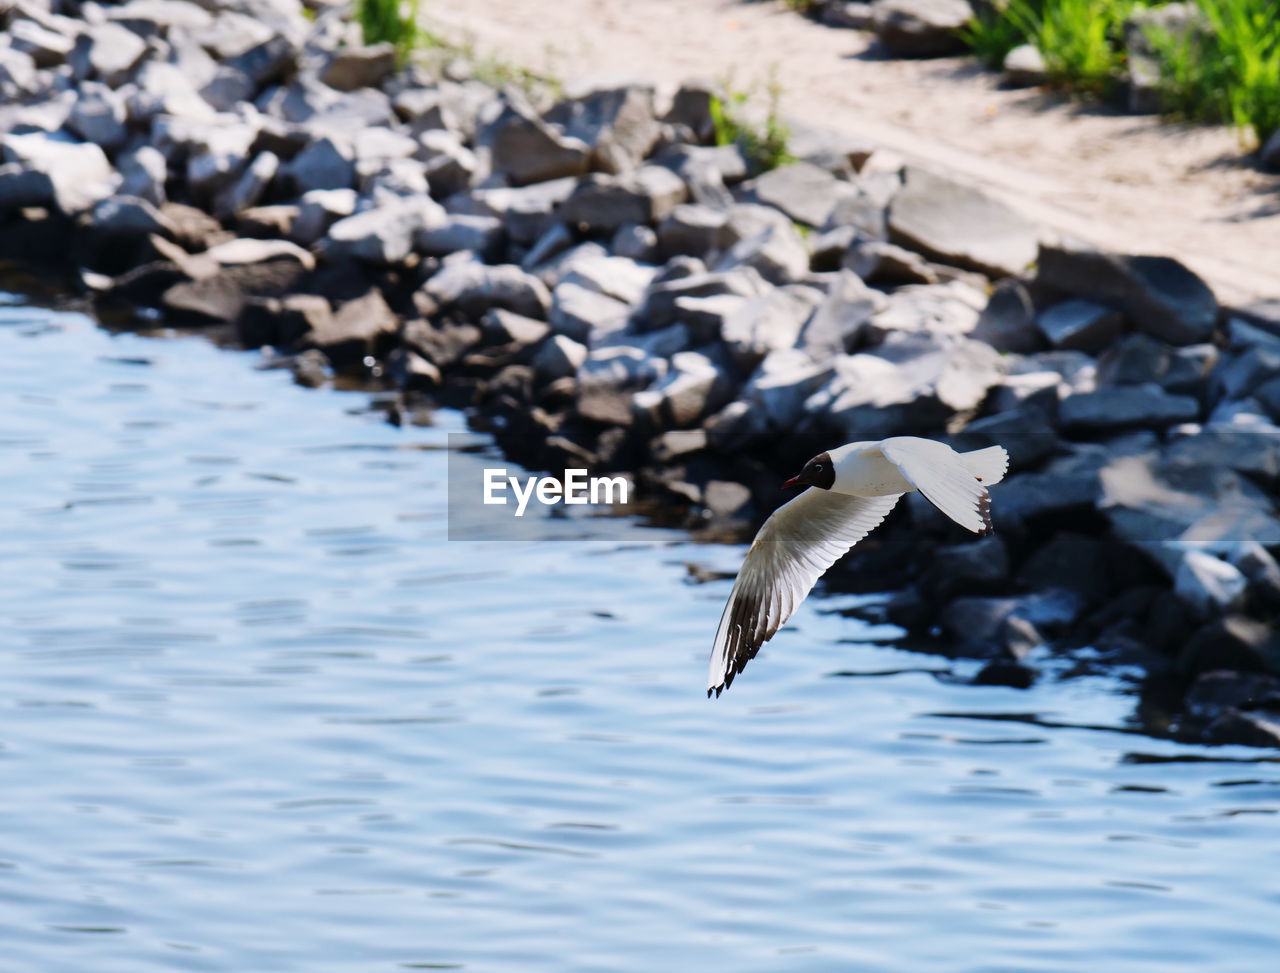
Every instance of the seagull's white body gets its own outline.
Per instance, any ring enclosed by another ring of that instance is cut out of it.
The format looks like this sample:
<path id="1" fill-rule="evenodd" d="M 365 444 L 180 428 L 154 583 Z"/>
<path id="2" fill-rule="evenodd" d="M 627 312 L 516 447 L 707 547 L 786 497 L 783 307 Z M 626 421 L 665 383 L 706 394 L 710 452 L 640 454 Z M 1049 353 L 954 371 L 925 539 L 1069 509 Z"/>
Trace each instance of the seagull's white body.
<path id="1" fill-rule="evenodd" d="M 951 519 L 976 534 L 990 531 L 988 486 L 999 482 L 1007 471 L 1007 453 L 999 445 L 962 454 L 943 443 L 915 437 L 896 438 L 847 444 L 812 459 L 802 474 L 822 478 L 823 488 L 812 486 L 774 512 L 757 533 L 736 580 L 720 622 L 710 663 L 708 693 L 719 694 L 788 618 L 824 572 L 886 517 L 902 494 L 917 490 Z"/>

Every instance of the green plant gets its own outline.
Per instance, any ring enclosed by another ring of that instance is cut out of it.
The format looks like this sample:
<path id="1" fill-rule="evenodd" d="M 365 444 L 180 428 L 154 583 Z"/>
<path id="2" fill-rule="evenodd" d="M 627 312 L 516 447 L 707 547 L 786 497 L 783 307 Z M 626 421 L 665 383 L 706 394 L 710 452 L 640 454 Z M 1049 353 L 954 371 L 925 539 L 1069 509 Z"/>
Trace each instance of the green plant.
<path id="1" fill-rule="evenodd" d="M 709 107 L 717 145 L 738 144 L 750 167 L 757 172 L 766 171 L 796 160 L 788 148 L 790 130 L 781 119 L 779 104 L 781 92 L 776 80 L 771 80 L 769 87 L 769 105 L 767 113 L 761 122 L 753 124 L 747 120 L 745 111 L 749 95 L 744 92 L 730 92 L 726 98 L 712 97 Z"/>
<path id="2" fill-rule="evenodd" d="M 984 65 L 992 69 L 1000 69 L 1009 51 L 1029 40 L 1030 35 L 1024 25 L 1016 15 L 1010 15 L 1007 9 L 995 8 L 986 8 L 975 15 L 960 32 L 960 36 Z"/>
<path id="3" fill-rule="evenodd" d="M 356 0 L 355 11 L 356 20 L 361 26 L 364 43 L 369 44 L 391 42 L 395 47 L 402 60 L 419 42 L 418 14 L 420 0 L 408 0 L 404 3 L 399 0 Z"/>

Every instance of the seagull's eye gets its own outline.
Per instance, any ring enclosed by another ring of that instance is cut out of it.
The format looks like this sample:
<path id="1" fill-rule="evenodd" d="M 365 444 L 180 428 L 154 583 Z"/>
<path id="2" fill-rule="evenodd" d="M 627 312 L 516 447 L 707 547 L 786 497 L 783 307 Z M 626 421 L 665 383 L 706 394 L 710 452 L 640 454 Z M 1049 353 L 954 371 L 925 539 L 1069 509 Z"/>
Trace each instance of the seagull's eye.
<path id="1" fill-rule="evenodd" d="M 822 463 L 818 463 L 813 465 L 813 472 L 821 472 L 824 467 Z"/>

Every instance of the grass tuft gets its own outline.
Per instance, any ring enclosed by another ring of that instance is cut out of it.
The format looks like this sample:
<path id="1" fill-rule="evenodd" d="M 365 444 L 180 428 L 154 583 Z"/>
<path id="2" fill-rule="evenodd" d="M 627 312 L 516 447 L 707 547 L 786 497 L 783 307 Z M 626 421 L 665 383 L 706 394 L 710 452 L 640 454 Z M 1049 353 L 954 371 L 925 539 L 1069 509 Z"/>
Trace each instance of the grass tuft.
<path id="1" fill-rule="evenodd" d="M 361 28 L 365 44 L 389 42 L 393 44 L 402 60 L 420 43 L 418 23 L 419 0 L 356 0 L 355 17 Z"/>
<path id="2" fill-rule="evenodd" d="M 751 169 L 757 174 L 797 160 L 789 151 L 790 130 L 782 120 L 779 109 L 781 90 L 775 79 L 768 85 L 769 103 L 767 114 L 761 122 L 753 123 L 747 119 L 746 108 L 749 97 L 747 93 L 730 91 L 727 83 L 724 88 L 729 92 L 725 98 L 713 97 L 709 106 L 717 145 L 739 145 Z"/>

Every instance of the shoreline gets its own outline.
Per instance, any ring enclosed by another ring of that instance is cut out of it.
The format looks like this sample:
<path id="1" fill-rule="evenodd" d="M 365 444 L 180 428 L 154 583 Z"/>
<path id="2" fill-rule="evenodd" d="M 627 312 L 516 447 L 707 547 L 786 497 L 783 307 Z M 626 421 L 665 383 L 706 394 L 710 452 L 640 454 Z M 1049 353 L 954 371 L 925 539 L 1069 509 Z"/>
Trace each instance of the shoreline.
<path id="1" fill-rule="evenodd" d="M 1280 609 L 1280 523 L 1272 496 L 1280 474 L 1280 304 L 1225 307 L 1201 278 L 1170 257 L 1108 253 L 1053 235 L 981 188 L 842 132 L 798 132 L 795 162 L 762 172 L 742 145 L 714 145 L 715 88 L 689 83 L 668 100 L 649 84 L 611 85 L 541 102 L 470 79 L 398 68 L 389 46 L 361 47 L 335 9 L 308 18 L 261 11 L 270 36 L 216 58 L 219 20 L 255 2 L 181 3 L 114 8 L 97 23 L 7 13 L 69 43 L 44 40 L 22 103 L 9 106 L 0 129 L 0 257 L 74 271 L 98 313 L 143 311 L 149 320 L 234 334 L 243 348 L 274 347 L 302 384 L 373 380 L 405 411 L 424 400 L 482 415 L 511 458 L 534 470 L 570 465 L 632 475 L 644 491 L 695 511 L 690 525 L 733 536 L 760 521 L 777 499 L 778 476 L 834 443 L 909 433 L 1010 449 L 1012 475 L 992 493 L 996 536 L 966 541 L 913 496 L 846 563 L 842 583 L 901 591 L 876 617 L 988 662 L 979 679 L 1017 686 L 1036 678 L 1026 654 L 1042 646 L 1092 645 L 1101 660 L 1165 673 L 1186 693 L 1180 731 L 1211 741 L 1280 745 L 1280 644 L 1269 628 Z"/>

